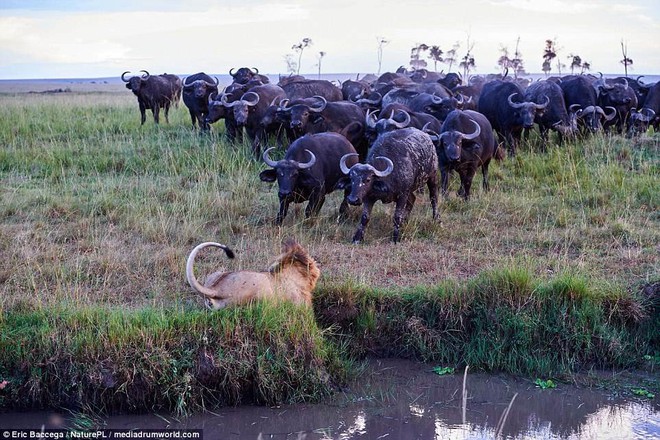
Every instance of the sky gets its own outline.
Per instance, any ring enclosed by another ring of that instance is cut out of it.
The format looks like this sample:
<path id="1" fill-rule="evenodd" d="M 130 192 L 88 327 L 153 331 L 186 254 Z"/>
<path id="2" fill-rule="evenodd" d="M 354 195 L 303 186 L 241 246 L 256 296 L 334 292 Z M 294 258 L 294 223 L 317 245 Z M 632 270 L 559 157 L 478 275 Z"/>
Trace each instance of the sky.
<path id="1" fill-rule="evenodd" d="M 378 40 L 383 38 L 381 72 L 396 70 L 401 65 L 409 66 L 411 48 L 419 44 L 438 45 L 445 53 L 458 43 L 458 58 L 464 57 L 470 40 L 477 73 L 497 73 L 501 47 L 506 47 L 513 53 L 517 40 L 527 72 L 540 73 L 546 39 L 556 40 L 558 59 L 565 65 L 561 73 L 570 73 L 570 55 L 578 55 L 590 64 L 593 72 L 623 74 L 621 40 L 627 44 L 629 58 L 634 61 L 629 75 L 660 74 L 660 7 L 657 0 L 285 0 L 185 0 L 0 0 L 0 79 L 57 78 L 94 78 L 118 76 L 124 71 L 148 70 L 152 73 L 188 74 L 202 71 L 221 75 L 233 67 L 257 67 L 262 74 L 287 74 L 286 54 L 291 54 L 296 62 L 299 54 L 291 47 L 309 37 L 313 43 L 302 51 L 300 73 L 311 77 L 317 73 L 320 59 L 322 73 L 378 73 Z M 435 69 L 432 60 L 424 52 L 430 70 Z M 436 70 L 448 70 L 448 65 L 439 63 Z M 555 60 L 551 73 L 559 73 Z"/>

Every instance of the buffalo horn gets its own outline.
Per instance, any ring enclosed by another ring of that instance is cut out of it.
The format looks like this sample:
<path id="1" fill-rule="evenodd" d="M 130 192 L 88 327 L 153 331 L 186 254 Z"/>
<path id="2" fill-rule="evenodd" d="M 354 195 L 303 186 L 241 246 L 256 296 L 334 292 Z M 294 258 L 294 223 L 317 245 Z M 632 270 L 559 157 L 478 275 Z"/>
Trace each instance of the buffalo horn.
<path id="1" fill-rule="evenodd" d="M 350 170 L 346 165 L 346 161 L 349 157 L 354 156 L 360 156 L 356 153 L 350 153 L 343 155 L 340 160 L 340 168 L 343 174 L 349 174 Z"/>
<path id="2" fill-rule="evenodd" d="M 325 97 L 318 95 L 316 95 L 311 98 L 315 98 L 321 102 L 319 106 L 311 106 L 309 107 L 310 111 L 314 112 L 316 113 L 321 112 L 326 108 L 327 102 L 326 98 L 323 98 Z"/>
<path id="3" fill-rule="evenodd" d="M 580 111 L 581 106 L 580 104 L 573 104 L 569 106 L 569 111 L 573 113 L 576 113 L 579 109 Z"/>
<path id="4" fill-rule="evenodd" d="M 246 103 L 249 106 L 254 106 L 259 102 L 260 98 L 260 97 L 257 93 L 253 92 L 247 92 L 241 97 L 241 101 Z"/>
<path id="5" fill-rule="evenodd" d="M 385 160 L 388 164 L 387 168 L 385 170 L 381 171 L 377 170 L 376 168 L 372 166 L 374 173 L 377 177 L 385 177 L 389 175 L 393 171 L 394 165 L 392 161 L 388 158 L 383 156 L 379 156 L 375 158 L 375 160 L 380 159 L 381 159 Z"/>
<path id="6" fill-rule="evenodd" d="M 251 69 L 253 74 L 256 75 L 260 72 L 259 71 L 258 68 L 254 67 Z"/>
<path id="7" fill-rule="evenodd" d="M 131 71 L 126 71 L 124 72 L 123 72 L 121 76 L 121 80 L 124 82 L 129 82 L 129 80 L 125 79 L 125 75 Z"/>
<path id="8" fill-rule="evenodd" d="M 185 88 L 191 88 L 194 84 L 195 81 L 189 84 L 187 82 L 190 77 L 188 76 L 184 78 L 182 84 L 184 89 Z"/>
<path id="9" fill-rule="evenodd" d="M 550 102 L 550 98 L 546 95 L 544 95 L 546 100 L 545 104 L 536 104 L 534 103 L 535 108 L 538 110 L 542 110 L 546 108 L 549 104 Z"/>
<path id="10" fill-rule="evenodd" d="M 289 99 L 287 98 L 283 99 L 282 99 L 279 104 L 279 110 L 287 112 L 291 111 L 291 108 L 288 108 L 287 106 L 289 102 Z"/>
<path id="11" fill-rule="evenodd" d="M 474 132 L 470 134 L 461 133 L 461 137 L 465 140 L 472 140 L 476 138 L 480 135 L 481 131 L 481 128 L 479 124 L 475 120 L 471 119 L 476 128 Z"/>
<path id="12" fill-rule="evenodd" d="M 307 149 L 304 150 L 309 153 L 311 157 L 309 161 L 305 163 L 297 163 L 297 168 L 303 170 L 301 169 L 306 169 L 311 167 L 315 164 L 316 160 L 316 155 L 315 157 L 314 153 Z"/>
<path id="13" fill-rule="evenodd" d="M 281 161 L 274 161 L 269 157 L 269 153 L 270 151 L 275 149 L 275 147 L 271 147 L 267 149 L 263 153 L 262 157 L 265 163 L 269 166 L 273 168 L 276 168 L 280 162 Z"/>
<path id="14" fill-rule="evenodd" d="M 656 114 L 655 111 L 647 107 L 643 107 L 639 113 L 643 115 L 647 118 L 649 118 L 645 120 L 645 122 L 649 122 L 654 118 Z"/>
<path id="15" fill-rule="evenodd" d="M 229 72 L 229 75 L 233 77 L 234 77 L 234 74 L 232 73 L 234 69 L 235 68 L 231 68 Z"/>
<path id="16" fill-rule="evenodd" d="M 606 109 L 611 109 L 611 111 L 609 115 L 603 110 L 601 108 L 601 110 L 607 121 L 610 121 L 616 117 L 617 113 L 617 109 L 611 106 L 607 106 Z"/>
<path id="17" fill-rule="evenodd" d="M 411 120 L 411 116 L 410 115 L 407 111 L 400 109 L 396 110 L 400 113 L 403 113 L 405 119 L 401 122 L 398 122 L 393 118 L 394 114 L 388 119 L 388 122 L 395 126 L 396 128 L 401 129 L 406 127 L 410 124 Z"/>
<path id="18" fill-rule="evenodd" d="M 512 101 L 512 97 L 515 95 L 520 94 L 516 92 L 509 95 L 508 99 L 508 103 L 509 103 L 511 107 L 516 108 L 522 108 L 524 105 L 524 103 L 516 103 Z"/>
<path id="19" fill-rule="evenodd" d="M 144 72 L 144 76 L 143 74 L 142 79 L 147 80 L 150 76 L 149 72 L 145 70 L 140 70 L 140 72 Z"/>
<path id="20" fill-rule="evenodd" d="M 230 93 L 224 93 L 220 96 L 220 100 L 223 106 L 229 108 L 231 108 L 239 104 L 240 102 L 241 101 L 237 101 L 231 102 L 232 103 L 227 102 L 227 97 L 232 94 Z"/>
<path id="21" fill-rule="evenodd" d="M 371 129 L 375 129 L 376 125 L 376 119 L 375 110 L 367 110 L 365 118 L 365 125 Z"/>

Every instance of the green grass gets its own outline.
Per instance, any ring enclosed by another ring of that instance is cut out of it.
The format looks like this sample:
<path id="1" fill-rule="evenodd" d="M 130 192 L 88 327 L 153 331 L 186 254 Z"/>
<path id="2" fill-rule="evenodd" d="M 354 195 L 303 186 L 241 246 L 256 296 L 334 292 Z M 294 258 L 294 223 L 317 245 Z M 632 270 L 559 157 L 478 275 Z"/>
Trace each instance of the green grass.
<path id="1" fill-rule="evenodd" d="M 170 112 L 170 124 L 155 125 L 149 116 L 142 127 L 134 96 L 127 93 L 0 94 L 0 379 L 11 382 L 0 394 L 0 407 L 75 406 L 106 411 L 148 411 L 162 407 L 181 414 L 216 405 L 243 402 L 267 403 L 320 398 L 355 371 L 354 360 L 368 354 L 410 357 L 444 365 L 549 377 L 591 367 L 621 368 L 636 365 L 660 350 L 657 291 L 641 298 L 637 290 L 660 279 L 660 156 L 660 136 L 655 133 L 633 142 L 617 136 L 598 136 L 539 152 L 535 145 L 524 145 L 516 157 L 491 164 L 491 192 L 482 192 L 480 175 L 476 176 L 469 204 L 456 196 L 458 178 L 452 177 L 450 198 L 440 202 L 441 223 L 432 221 L 427 194 L 420 194 L 398 245 L 391 244 L 393 206 L 377 204 L 362 245 L 350 244 L 362 210 L 352 207 L 346 221 L 336 222 L 340 193 L 330 194 L 318 218 L 304 220 L 304 205 L 294 205 L 280 228 L 273 224 L 278 207 L 275 187 L 257 178 L 265 165 L 251 158 L 246 146 L 226 143 L 221 123 L 205 136 L 191 130 L 189 117 L 183 105 Z M 184 281 L 185 258 L 196 244 L 213 239 L 234 248 L 238 258 L 230 261 L 220 254 L 201 254 L 195 271 L 202 276 L 217 269 L 266 269 L 286 237 L 295 237 L 317 260 L 323 273 L 315 295 L 315 315 L 294 308 L 259 305 L 209 314 Z M 200 353 L 214 367 L 204 377 Z"/>

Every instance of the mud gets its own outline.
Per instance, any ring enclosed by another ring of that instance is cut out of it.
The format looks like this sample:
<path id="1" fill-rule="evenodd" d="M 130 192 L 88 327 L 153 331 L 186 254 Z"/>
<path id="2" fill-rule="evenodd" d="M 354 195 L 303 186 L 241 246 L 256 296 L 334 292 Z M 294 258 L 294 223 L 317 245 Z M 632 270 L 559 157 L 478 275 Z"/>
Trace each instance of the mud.
<path id="1" fill-rule="evenodd" d="M 660 439 L 660 400 L 617 396 L 615 392 L 560 383 L 555 389 L 540 390 L 532 381 L 516 379 L 503 375 L 472 374 L 468 371 L 466 383 L 467 398 L 463 404 L 463 372 L 442 376 L 433 372 L 433 365 L 397 360 L 378 360 L 371 363 L 357 384 L 336 394 L 331 400 L 322 404 L 286 405 L 271 408 L 259 407 L 222 408 L 213 412 L 178 420 L 169 415 L 125 415 L 93 420 L 79 415 L 40 412 L 0 414 L 0 427 L 39 429 L 43 424 L 46 428 L 167 429 L 203 429 L 204 439 L 398 439 L 491 439 L 497 437 L 498 425 L 502 421 L 501 438 L 530 439 Z M 508 415 L 502 418 L 511 403 Z"/>

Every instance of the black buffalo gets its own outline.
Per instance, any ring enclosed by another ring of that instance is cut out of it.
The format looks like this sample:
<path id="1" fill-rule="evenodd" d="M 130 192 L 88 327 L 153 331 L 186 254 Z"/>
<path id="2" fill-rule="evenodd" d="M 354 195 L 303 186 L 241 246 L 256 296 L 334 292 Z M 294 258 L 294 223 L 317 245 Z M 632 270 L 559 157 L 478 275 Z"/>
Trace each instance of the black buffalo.
<path id="1" fill-rule="evenodd" d="M 482 184 L 485 191 L 489 190 L 488 173 L 489 164 L 492 158 L 501 159 L 502 157 L 496 144 L 491 125 L 485 116 L 475 111 L 468 110 L 464 111 L 456 110 L 449 114 L 443 124 L 439 135 L 431 137 L 436 145 L 441 176 L 442 195 L 447 197 L 448 191 L 449 174 L 453 171 L 458 172 L 461 182 L 460 192 L 465 200 L 469 200 L 472 181 L 477 169 L 481 166 L 483 179 Z"/>
<path id="2" fill-rule="evenodd" d="M 532 128 L 536 117 L 542 115 L 549 102 L 549 98 L 542 104 L 528 101 L 524 101 L 524 93 L 521 87 L 515 83 L 498 80 L 485 83 L 479 99 L 478 110 L 487 118 L 498 135 L 500 141 L 506 143 L 510 155 L 514 156 L 520 141 L 523 128 Z"/>
<path id="3" fill-rule="evenodd" d="M 412 111 L 409 107 L 402 104 L 391 104 L 381 110 L 378 117 L 375 117 L 375 112 L 368 112 L 365 116 L 365 137 L 371 145 L 379 135 L 385 132 L 410 127 L 421 129 L 425 128 L 436 132 L 440 130 L 441 126 L 441 122 L 436 118 L 428 113 Z"/>
<path id="4" fill-rule="evenodd" d="M 234 73 L 234 68 L 230 69 L 229 74 L 232 78 L 234 83 L 242 84 L 246 84 L 252 80 L 257 80 L 263 84 L 269 83 L 269 79 L 267 76 L 259 74 L 259 70 L 255 67 L 252 68 L 242 67 L 235 72 Z"/>
<path id="5" fill-rule="evenodd" d="M 548 105 L 542 114 L 537 114 L 535 120 L 539 127 L 544 149 L 547 143 L 549 130 L 556 130 L 559 134 L 560 145 L 564 137 L 570 137 L 575 135 L 577 131 L 577 117 L 575 111 L 569 111 L 566 105 L 561 87 L 556 83 L 551 81 L 539 81 L 530 85 L 525 91 L 525 101 L 540 103 L 545 102 L 549 99 Z"/>
<path id="6" fill-rule="evenodd" d="M 622 133 L 626 123 L 632 110 L 637 108 L 638 100 L 634 89 L 628 85 L 627 81 L 623 78 L 623 82 L 618 82 L 611 85 L 602 85 L 599 87 L 600 93 L 598 97 L 599 105 L 604 108 L 611 107 L 616 108 L 616 117 L 604 124 L 604 128 L 608 128 L 613 125 L 617 133 Z"/>
<path id="7" fill-rule="evenodd" d="M 364 110 L 356 104 L 347 101 L 329 102 L 322 96 L 288 102 L 288 100 L 281 103 L 280 111 L 288 117 L 290 130 L 295 138 L 307 133 L 313 133 L 332 132 L 349 134 L 348 138 L 358 151 L 366 153 L 366 146 L 362 142 L 364 135 L 364 128 L 363 124 L 365 115 Z M 347 131 L 348 126 L 357 127 L 359 129 Z"/>
<path id="8" fill-rule="evenodd" d="M 263 161 L 272 168 L 261 172 L 260 179 L 266 182 L 278 182 L 279 211 L 276 220 L 276 224 L 281 224 L 286 216 L 290 203 L 298 203 L 309 201 L 305 211 L 306 217 L 317 215 L 324 203 L 326 195 L 335 190 L 338 182 L 343 176 L 340 167 L 340 159 L 345 155 L 357 154 L 354 147 L 344 136 L 336 133 L 320 133 L 307 135 L 294 141 L 289 147 L 283 159 L 275 161 L 269 157 L 269 153 L 273 148 L 267 149 L 263 154 Z M 340 216 L 344 216 L 348 206 L 346 200 L 349 190 L 345 188 L 345 195 L 339 209 Z M 351 166 L 357 159 L 351 158 Z"/>
<path id="9" fill-rule="evenodd" d="M 229 102 L 225 99 L 222 104 L 233 110 L 234 121 L 240 131 L 244 126 L 247 135 L 252 144 L 252 150 L 256 157 L 260 155 L 260 146 L 265 140 L 266 135 L 262 124 L 262 120 L 270 105 L 274 103 L 278 103 L 285 98 L 285 94 L 281 87 L 271 84 L 264 84 L 250 89 L 237 100 Z M 223 95 L 222 101 L 226 95 Z"/>
<path id="10" fill-rule="evenodd" d="M 350 177 L 340 182 L 340 186 L 350 185 L 351 190 L 347 200 L 352 205 L 364 205 L 359 227 L 353 237 L 353 242 L 358 243 L 362 241 L 366 227 L 370 219 L 372 208 L 376 201 L 387 203 L 395 202 L 393 241 L 398 243 L 400 235 L 400 229 L 410 213 L 416 199 L 415 192 L 427 185 L 434 219 L 437 219 L 438 161 L 434 145 L 427 134 L 415 128 L 407 128 L 381 134 L 370 149 L 365 165 L 360 163 L 348 167 L 346 161 L 354 156 L 348 155 L 342 157 L 340 164 L 343 173 Z"/>
<path id="11" fill-rule="evenodd" d="M 285 92 L 288 99 L 292 101 L 317 96 L 321 96 L 330 102 L 343 100 L 342 91 L 331 82 L 324 80 L 319 80 L 299 79 L 301 80 L 289 81 L 281 86 Z"/>
<path id="12" fill-rule="evenodd" d="M 657 133 L 660 127 L 660 82 L 656 82 L 655 84 L 650 86 L 639 111 L 632 111 L 629 122 L 628 131 L 627 133 L 629 137 L 645 132 L 649 126 L 653 126 L 656 133 Z"/>
<path id="13" fill-rule="evenodd" d="M 164 109 L 165 119 L 169 123 L 168 115 L 170 106 L 175 103 L 180 96 L 181 92 L 180 79 L 178 83 L 171 78 L 165 77 L 162 75 L 151 75 L 145 70 L 141 70 L 144 74 L 140 76 L 136 76 L 126 79 L 126 75 L 129 71 L 122 73 L 121 78 L 126 84 L 126 88 L 130 90 L 137 96 L 141 117 L 141 126 L 146 122 L 146 110 L 152 110 L 155 123 L 159 123 L 159 114 L 161 109 Z"/>
<path id="14" fill-rule="evenodd" d="M 596 90 L 593 85 L 594 78 L 584 76 L 580 75 L 561 80 L 559 84 L 564 96 L 565 104 L 571 111 L 576 113 L 578 124 L 582 129 L 582 131 L 594 133 L 602 129 L 603 122 L 612 119 L 616 116 L 616 109 L 610 107 L 607 114 L 598 104 Z"/>
<path id="15" fill-rule="evenodd" d="M 213 94 L 217 94 L 218 90 L 218 79 L 210 76 L 202 72 L 187 76 L 183 82 L 183 99 L 184 103 L 188 109 L 191 118 L 193 129 L 197 125 L 204 130 L 208 130 L 210 125 L 206 121 L 209 111 L 209 97 Z"/>

